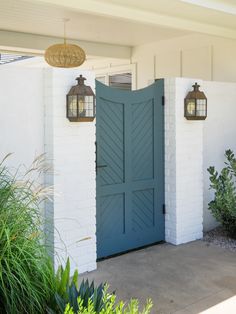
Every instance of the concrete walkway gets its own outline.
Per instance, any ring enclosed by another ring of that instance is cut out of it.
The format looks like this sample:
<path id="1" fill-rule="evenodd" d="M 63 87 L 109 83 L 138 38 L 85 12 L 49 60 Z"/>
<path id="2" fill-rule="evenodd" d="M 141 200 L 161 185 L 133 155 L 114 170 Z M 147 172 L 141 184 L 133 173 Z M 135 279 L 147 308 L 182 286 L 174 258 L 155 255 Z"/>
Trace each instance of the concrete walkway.
<path id="1" fill-rule="evenodd" d="M 101 282 L 108 282 L 112 291 L 116 291 L 118 297 L 127 300 L 131 298 L 139 298 L 143 303 L 148 297 L 152 298 L 154 305 L 152 313 L 166 314 L 173 313 L 177 314 L 212 313 L 231 314 L 231 310 L 223 311 L 222 313 L 222 307 L 226 309 L 228 305 L 232 310 L 232 314 L 236 313 L 236 270 L 236 254 L 221 248 L 212 245 L 210 246 L 200 240 L 186 245 L 175 246 L 168 244 L 162 244 L 147 248 L 139 251 L 133 252 L 103 261 L 98 263 L 98 270 L 85 274 L 81 277 L 94 279 L 97 284 Z M 217 312 L 218 306 L 221 310 Z"/>

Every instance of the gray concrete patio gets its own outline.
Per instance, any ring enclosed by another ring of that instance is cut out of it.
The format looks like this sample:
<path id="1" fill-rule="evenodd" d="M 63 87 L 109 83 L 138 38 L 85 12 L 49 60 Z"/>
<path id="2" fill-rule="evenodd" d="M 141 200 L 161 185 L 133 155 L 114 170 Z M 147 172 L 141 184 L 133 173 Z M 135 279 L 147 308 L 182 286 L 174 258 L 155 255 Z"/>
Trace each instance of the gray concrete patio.
<path id="1" fill-rule="evenodd" d="M 118 297 L 127 300 L 131 298 L 139 298 L 143 303 L 148 297 L 152 298 L 154 305 L 152 313 L 167 314 L 171 313 L 180 314 L 187 314 L 200 313 L 236 295 L 236 253 L 212 245 L 210 246 L 204 242 L 200 241 L 196 241 L 185 245 L 175 246 L 168 244 L 162 244 L 102 261 L 98 263 L 98 269 L 90 273 L 83 274 L 80 279 L 85 278 L 94 279 L 97 284 L 101 282 L 108 282 L 112 291 L 115 290 Z M 236 304 L 233 300 L 233 313 L 236 313 Z M 229 309 L 223 314 L 230 314 Z M 209 313 L 219 313 L 213 310 Z"/>

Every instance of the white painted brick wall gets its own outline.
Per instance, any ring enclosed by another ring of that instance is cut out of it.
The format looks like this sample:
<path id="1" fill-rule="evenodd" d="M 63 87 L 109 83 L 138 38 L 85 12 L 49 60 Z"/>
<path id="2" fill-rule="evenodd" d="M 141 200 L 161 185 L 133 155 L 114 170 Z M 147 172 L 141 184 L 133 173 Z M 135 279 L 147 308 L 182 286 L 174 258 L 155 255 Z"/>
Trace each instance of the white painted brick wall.
<path id="1" fill-rule="evenodd" d="M 43 133 L 44 110 L 43 109 L 43 73 L 42 69 L 24 68 L 17 68 L 13 66 L 1 65 L 0 68 L 0 150 L 0 162 L 9 152 L 14 154 L 6 160 L 5 164 L 9 166 L 14 173 L 18 167 L 23 164 L 28 169 L 36 157 L 43 153 L 44 146 Z"/>
<path id="2" fill-rule="evenodd" d="M 54 184 L 53 163 L 54 146 L 53 145 L 54 141 L 53 140 L 54 135 L 53 106 L 53 73 L 52 69 L 43 69 L 43 83 L 44 89 L 43 87 L 44 110 L 44 127 L 43 125 L 44 133 L 44 151 L 48 164 L 53 168 L 49 172 L 44 175 L 44 181 L 45 185 L 49 186 L 53 189 Z M 54 252 L 54 232 L 53 234 L 54 226 L 54 197 L 52 193 L 50 201 L 44 201 L 45 209 L 44 216 L 45 220 L 44 229 L 46 233 L 48 251 L 53 258 Z"/>
<path id="3" fill-rule="evenodd" d="M 165 79 L 165 96 L 166 100 L 165 111 L 165 180 L 166 216 L 166 241 L 175 244 L 179 244 L 195 240 L 202 237 L 203 210 L 203 121 L 189 121 L 184 118 L 184 99 L 188 91 L 192 90 L 192 86 L 196 80 L 201 85 L 202 81 L 191 79 L 175 78 Z"/>
<path id="4" fill-rule="evenodd" d="M 175 210 L 176 206 L 176 155 L 176 135 L 175 131 L 176 127 L 175 110 L 176 112 L 175 103 L 175 79 L 165 79 L 165 86 L 164 84 L 165 92 L 165 199 L 166 205 L 165 228 L 165 238 L 167 242 L 174 243 L 176 238 L 177 229 L 176 214 Z"/>
<path id="5" fill-rule="evenodd" d="M 203 223 L 205 231 L 213 229 L 217 224 L 215 220 L 208 209 L 208 204 L 214 197 L 214 191 L 209 189 L 210 184 L 209 175 L 207 168 L 214 165 L 219 172 L 224 166 L 225 157 L 224 156 L 225 150 L 231 148 L 236 154 L 236 125 L 235 121 L 236 113 L 236 83 L 214 82 L 204 82 L 203 88 L 208 100 L 208 116 L 204 123 L 203 133 L 204 135 L 203 164 L 204 186 L 204 216 Z"/>
<path id="6" fill-rule="evenodd" d="M 75 70 L 51 69 L 45 71 L 45 104 L 48 106 L 45 121 L 45 138 L 46 146 L 45 150 L 50 152 L 48 157 L 53 157 L 54 177 L 54 224 L 55 230 L 54 239 L 55 251 L 56 255 L 55 262 L 56 269 L 60 263 L 64 264 L 67 257 L 70 256 L 72 272 L 76 268 L 82 273 L 96 268 L 96 239 L 95 235 L 96 229 L 96 203 L 95 199 L 96 195 L 95 172 L 95 122 L 83 123 L 71 123 L 66 117 L 66 96 L 71 86 L 78 84 L 74 79 L 82 73 L 87 79 L 86 84 L 94 87 L 94 77 L 92 73 Z"/>

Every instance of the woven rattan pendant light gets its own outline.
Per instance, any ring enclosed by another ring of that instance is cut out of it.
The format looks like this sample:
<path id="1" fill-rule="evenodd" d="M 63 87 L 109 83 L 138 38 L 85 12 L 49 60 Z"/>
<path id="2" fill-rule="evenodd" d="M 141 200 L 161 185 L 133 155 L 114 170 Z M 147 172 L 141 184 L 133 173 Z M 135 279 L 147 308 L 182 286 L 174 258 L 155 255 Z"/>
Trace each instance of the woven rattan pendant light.
<path id="1" fill-rule="evenodd" d="M 68 19 L 64 19 L 64 43 L 62 44 L 55 44 L 47 48 L 44 55 L 45 61 L 50 65 L 54 67 L 66 68 L 70 68 L 77 67 L 83 64 L 86 58 L 86 57 L 85 53 L 83 49 L 77 45 L 71 44 L 67 44 L 66 39 L 66 22 L 68 22 Z"/>

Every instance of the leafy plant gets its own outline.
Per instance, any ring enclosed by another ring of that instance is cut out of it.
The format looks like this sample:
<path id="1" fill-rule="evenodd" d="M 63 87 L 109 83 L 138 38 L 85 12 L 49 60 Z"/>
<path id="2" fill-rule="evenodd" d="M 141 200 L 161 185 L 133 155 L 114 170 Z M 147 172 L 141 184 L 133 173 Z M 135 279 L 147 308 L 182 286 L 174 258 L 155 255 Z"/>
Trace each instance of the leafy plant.
<path id="1" fill-rule="evenodd" d="M 149 314 L 153 305 L 151 300 L 147 300 L 147 302 L 142 311 L 139 308 L 139 304 L 138 300 L 132 298 L 128 304 L 126 304 L 122 301 L 116 303 L 116 298 L 115 294 L 111 294 L 107 293 L 107 288 L 105 288 L 103 298 L 103 306 L 100 311 L 96 311 L 95 306 L 92 300 L 90 299 L 87 305 L 86 304 L 85 306 L 83 301 L 79 296 L 78 301 L 78 310 L 76 311 L 68 304 L 65 310 L 64 314 Z"/>
<path id="2" fill-rule="evenodd" d="M 79 309 L 78 298 L 79 298 L 83 301 L 83 305 L 86 307 L 88 306 L 90 301 L 93 303 L 94 309 L 97 313 L 102 309 L 103 305 L 103 292 L 105 285 L 101 284 L 96 288 L 93 281 L 90 285 L 87 279 L 86 281 L 83 280 L 78 289 L 78 271 L 76 270 L 70 280 L 70 262 L 68 258 L 65 269 L 61 266 L 59 267 L 55 277 L 55 293 L 50 307 L 48 307 L 48 313 L 61 313 L 63 314 L 68 303 L 75 313 L 77 313 Z"/>
<path id="3" fill-rule="evenodd" d="M 44 243 L 44 234 L 42 228 L 42 219 L 40 207 L 40 203 L 47 194 L 46 190 L 36 183 L 36 179 L 39 174 L 43 172 L 43 157 L 41 156 L 33 162 L 31 169 L 22 175 L 18 172 L 11 174 L 7 167 L 2 162 L 0 165 L 0 313 L 19 314 L 28 314 L 45 313 L 46 305 L 50 299 L 53 289 L 53 268 L 52 263 L 48 256 Z"/>
<path id="4" fill-rule="evenodd" d="M 88 280 L 83 281 L 78 288 L 78 273 L 76 270 L 70 279 L 70 263 L 68 258 L 65 268 L 60 266 L 56 274 L 54 274 L 53 264 L 50 258 L 45 245 L 45 235 L 43 228 L 42 212 L 40 206 L 41 202 L 45 200 L 48 196 L 48 190 L 36 183 L 38 178 L 47 168 L 44 163 L 44 156 L 39 156 L 33 163 L 31 168 L 22 175 L 18 172 L 12 174 L 7 167 L 0 163 L 0 314 L 61 314 L 65 313 L 70 314 L 92 314 L 96 313 L 107 314 L 139 314 L 138 300 L 131 300 L 127 307 L 122 301 L 115 305 L 116 298 L 114 294 L 108 294 L 106 285 L 101 284 L 96 288 L 93 281 L 90 285 Z M 152 305 L 151 301 L 148 301 L 142 313 L 143 314 L 148 314 Z"/>
<path id="5" fill-rule="evenodd" d="M 210 167 L 207 169 L 210 175 L 210 188 L 215 191 L 215 195 L 214 200 L 209 203 L 209 209 L 212 213 L 218 222 L 219 221 L 230 236 L 236 238 L 236 159 L 234 153 L 230 150 L 226 150 L 225 155 L 226 159 L 225 166 L 219 174 L 214 167 Z"/>

